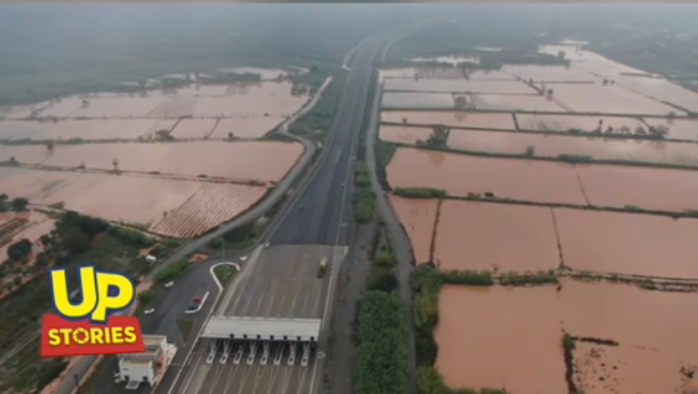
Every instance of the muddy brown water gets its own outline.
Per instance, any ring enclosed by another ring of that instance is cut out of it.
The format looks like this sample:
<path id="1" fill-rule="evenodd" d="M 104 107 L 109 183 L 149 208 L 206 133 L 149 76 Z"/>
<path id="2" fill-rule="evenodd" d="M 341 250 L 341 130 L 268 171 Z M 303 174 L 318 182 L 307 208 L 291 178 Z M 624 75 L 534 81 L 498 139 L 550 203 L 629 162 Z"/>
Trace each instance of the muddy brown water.
<path id="1" fill-rule="evenodd" d="M 173 119 L 152 120 L 146 119 L 117 119 L 103 120 L 61 120 L 56 122 L 46 121 L 42 122 L 36 121 L 0 121 L 0 139 L 20 140 L 27 138 L 34 140 L 66 140 L 77 138 L 88 140 L 111 139 L 134 139 L 151 136 L 158 130 L 171 130 L 177 121 Z"/>
<path id="2" fill-rule="evenodd" d="M 515 114 L 519 129 L 524 130 L 553 131 L 567 131 L 571 129 L 578 129 L 591 132 L 597 129 L 600 123 L 604 131 L 610 126 L 616 131 L 625 125 L 634 131 L 637 126 L 647 127 L 639 119 L 626 117 L 597 116 L 575 115 L 548 115 L 526 114 Z"/>
<path id="3" fill-rule="evenodd" d="M 436 233 L 434 259 L 436 265 L 444 269 L 518 271 L 541 270 L 556 269 L 560 263 L 557 241 L 552 215 L 549 208 L 447 200 L 442 203 Z"/>
<path id="4" fill-rule="evenodd" d="M 502 133 L 472 130 L 460 130 L 452 129 L 449 135 L 448 145 L 454 148 L 475 151 L 511 154 L 522 154 L 531 149 L 535 156 L 555 158 L 562 154 L 590 156 L 596 159 L 621 160 L 655 163 L 663 163 L 693 165 L 698 164 L 698 144 L 683 143 L 651 140 L 641 140 L 610 138 L 531 134 L 513 132 L 509 133 Z M 399 142 L 411 143 L 407 140 Z"/>
<path id="5" fill-rule="evenodd" d="M 515 130 L 516 128 L 511 114 L 491 113 L 483 113 L 459 111 L 382 111 L 381 116 L 382 122 L 404 123 L 422 125 L 434 125 L 441 124 L 451 126 L 493 129 Z"/>
<path id="6" fill-rule="evenodd" d="M 449 285 L 441 289 L 439 305 L 440 316 L 435 335 L 439 350 L 436 366 L 443 375 L 447 385 L 454 387 L 505 387 L 509 392 L 522 394 L 559 393 L 567 392 L 561 339 L 564 330 L 574 336 L 593 337 L 618 341 L 622 349 L 649 349 L 656 356 L 634 359 L 632 353 L 616 352 L 620 360 L 638 367 L 624 369 L 633 378 L 640 379 L 620 388 L 635 387 L 644 380 L 655 379 L 665 388 L 680 387 L 683 383 L 674 359 L 690 365 L 698 364 L 698 342 L 692 340 L 698 327 L 698 295 L 691 293 L 667 293 L 644 290 L 633 286 L 602 283 L 588 283 L 565 280 L 558 292 L 554 286 L 528 288 L 478 287 Z M 649 391 L 654 385 L 649 385 L 638 391 L 617 391 L 621 393 L 638 392 L 643 394 L 670 393 L 677 392 L 672 390 Z M 583 359 L 585 348 L 581 346 L 574 354 L 576 363 Z M 613 391 L 592 391 L 607 394 Z M 578 373 L 588 379 L 589 374 Z"/>
<path id="7" fill-rule="evenodd" d="M 382 108 L 438 108 L 454 108 L 454 102 L 452 94 L 448 93 L 415 93 L 393 92 L 385 92 L 382 96 Z"/>
<path id="8" fill-rule="evenodd" d="M 215 126 L 216 126 L 217 119 L 182 119 L 170 134 L 171 135 L 176 138 L 196 138 L 201 139 L 209 137 Z"/>
<path id="9" fill-rule="evenodd" d="M 669 131 L 668 137 L 670 138 L 691 140 L 698 141 L 698 119 L 670 119 L 644 118 L 646 123 L 652 126 L 656 126 L 663 125 L 667 127 Z"/>
<path id="10" fill-rule="evenodd" d="M 575 174 L 573 164 L 479 157 L 409 148 L 399 148 L 387 168 L 388 180 L 393 187 L 429 187 L 447 190 L 450 195 L 465 196 L 469 193 L 484 193 L 491 192 L 498 196 L 526 200 L 585 204 L 585 200 Z"/>
<path id="11" fill-rule="evenodd" d="M 113 160 L 118 159 L 118 169 L 126 171 L 156 171 L 196 177 L 201 174 L 245 180 L 278 181 L 287 173 L 301 155 L 304 146 L 297 143 L 270 141 L 233 142 L 207 141 L 196 142 L 87 144 L 77 145 L 56 145 L 52 152 L 42 145 L 0 146 L 0 161 L 8 160 L 11 156 L 21 163 L 25 163 L 75 167 L 84 164 L 86 168 L 113 169 Z"/>
<path id="12" fill-rule="evenodd" d="M 225 118 L 220 120 L 211 135 L 211 138 L 228 138 L 229 133 L 233 133 L 234 137 L 247 138 L 259 138 L 283 123 L 286 118 L 282 116 L 270 116 L 266 117 L 262 115 L 251 115 L 246 117 Z"/>
<path id="13" fill-rule="evenodd" d="M 386 80 L 383 87 L 383 91 L 452 92 L 495 93 L 500 94 L 521 94 L 538 95 L 537 91 L 521 81 L 512 80 L 510 81 L 466 79 L 455 79 L 451 80 L 433 79 L 404 79 L 392 78 Z"/>
<path id="14" fill-rule="evenodd" d="M 633 92 L 617 85 L 605 86 L 598 84 L 560 84 L 547 87 L 554 89 L 553 99 L 576 112 L 603 113 L 664 115 L 671 111 L 686 114 L 682 111 L 678 111 L 674 108 Z"/>
<path id="15" fill-rule="evenodd" d="M 405 229 L 409 238 L 416 264 L 427 262 L 430 260 L 430 250 L 432 242 L 438 203 L 436 199 L 414 199 L 395 196 L 391 196 L 390 201 L 401 223 Z"/>
<path id="16" fill-rule="evenodd" d="M 427 141 L 433 132 L 433 128 L 429 127 L 401 126 L 381 125 L 379 132 L 379 138 L 383 141 L 414 145 L 419 141 Z"/>
<path id="17" fill-rule="evenodd" d="M 472 100 L 476 109 L 481 110 L 500 110 L 513 111 L 517 110 L 528 111 L 534 111 L 567 112 L 567 110 L 551 99 L 546 98 L 542 96 L 528 95 L 483 94 L 472 94 Z"/>
<path id="18" fill-rule="evenodd" d="M 547 82 L 594 82 L 602 79 L 582 69 L 576 67 L 554 66 L 524 65 L 506 65 L 501 68 L 502 71 L 519 77 L 525 81 L 530 81 L 532 78 L 534 82 L 544 81 Z"/>

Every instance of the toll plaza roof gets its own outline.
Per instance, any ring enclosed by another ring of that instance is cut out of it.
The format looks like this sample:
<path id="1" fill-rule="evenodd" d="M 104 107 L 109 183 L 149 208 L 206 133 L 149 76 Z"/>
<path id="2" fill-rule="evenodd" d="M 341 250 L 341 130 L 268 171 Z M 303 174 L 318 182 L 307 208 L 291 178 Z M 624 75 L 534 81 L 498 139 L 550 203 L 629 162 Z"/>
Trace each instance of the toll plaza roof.
<path id="1" fill-rule="evenodd" d="M 316 342 L 320 333 L 321 319 L 295 319 L 252 317 L 220 316 L 211 316 L 207 322 L 201 337 L 224 339 L 288 341 L 305 341 Z"/>

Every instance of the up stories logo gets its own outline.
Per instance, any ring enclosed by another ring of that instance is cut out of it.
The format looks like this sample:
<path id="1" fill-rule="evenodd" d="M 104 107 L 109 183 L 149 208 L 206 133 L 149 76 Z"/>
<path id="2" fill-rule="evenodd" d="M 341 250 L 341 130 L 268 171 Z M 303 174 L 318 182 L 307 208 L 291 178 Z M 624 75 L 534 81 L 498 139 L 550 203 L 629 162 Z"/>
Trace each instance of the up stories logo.
<path id="1" fill-rule="evenodd" d="M 63 268 L 55 268 L 50 271 L 51 296 L 56 313 L 45 313 L 42 320 L 41 357 L 57 357 L 82 355 L 132 353 L 145 351 L 138 317 L 109 315 L 127 309 L 135 300 L 135 291 L 133 282 L 123 274 L 95 270 L 93 266 L 86 265 L 79 268 L 80 297 L 78 301 L 71 300 L 71 293 L 68 282 L 67 270 Z"/>

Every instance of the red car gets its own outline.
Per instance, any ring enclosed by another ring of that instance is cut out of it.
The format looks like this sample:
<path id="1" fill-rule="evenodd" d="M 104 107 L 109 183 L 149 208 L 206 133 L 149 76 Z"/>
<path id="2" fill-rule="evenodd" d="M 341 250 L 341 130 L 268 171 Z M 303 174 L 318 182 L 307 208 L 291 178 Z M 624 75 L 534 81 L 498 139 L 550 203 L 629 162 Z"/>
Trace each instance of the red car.
<path id="1" fill-rule="evenodd" d="M 201 303 L 202 299 L 201 297 L 194 297 L 192 300 L 192 302 L 197 303 Z"/>

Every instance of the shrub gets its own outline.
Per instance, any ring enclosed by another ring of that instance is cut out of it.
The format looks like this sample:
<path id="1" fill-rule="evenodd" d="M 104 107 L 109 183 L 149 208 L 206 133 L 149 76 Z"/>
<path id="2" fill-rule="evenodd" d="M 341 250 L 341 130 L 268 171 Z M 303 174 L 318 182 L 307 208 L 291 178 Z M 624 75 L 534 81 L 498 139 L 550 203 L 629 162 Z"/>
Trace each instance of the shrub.
<path id="1" fill-rule="evenodd" d="M 9 246 L 7 250 L 7 257 L 12 261 L 22 261 L 28 257 L 32 250 L 32 243 L 27 239 L 22 239 L 14 243 Z"/>
<path id="2" fill-rule="evenodd" d="M 152 238 L 146 236 L 141 232 L 120 227 L 114 226 L 110 228 L 109 233 L 113 236 L 125 243 L 136 247 L 143 248 L 149 247 L 155 244 L 156 240 Z"/>
<path id="3" fill-rule="evenodd" d="M 186 257 L 178 260 L 170 265 L 166 267 L 156 274 L 156 282 L 161 283 L 167 282 L 175 279 L 183 274 L 188 268 L 190 264 Z"/>
<path id="4" fill-rule="evenodd" d="M 500 275 L 498 279 L 500 284 L 507 286 L 511 285 L 514 286 L 532 284 L 538 284 L 557 283 L 558 281 L 554 271 L 551 270 L 543 272 L 520 274 L 515 272 L 511 272 Z"/>
<path id="5" fill-rule="evenodd" d="M 441 189 L 429 188 L 423 188 L 407 187 L 405 188 L 399 187 L 394 189 L 393 194 L 404 197 L 421 198 L 440 198 L 446 196 L 447 193 L 446 190 Z"/>
<path id="6" fill-rule="evenodd" d="M 565 333 L 562 338 L 562 343 L 563 347 L 566 351 L 570 351 L 575 349 L 575 343 L 573 337 L 566 333 Z"/>
<path id="7" fill-rule="evenodd" d="M 144 305 L 149 303 L 153 301 L 155 298 L 157 294 L 155 290 L 151 289 L 142 292 L 138 294 L 138 301 Z"/>
<path id="8" fill-rule="evenodd" d="M 396 257 L 393 253 L 389 252 L 379 252 L 376 256 L 374 261 L 377 266 L 384 267 L 394 267 L 397 261 Z"/>

